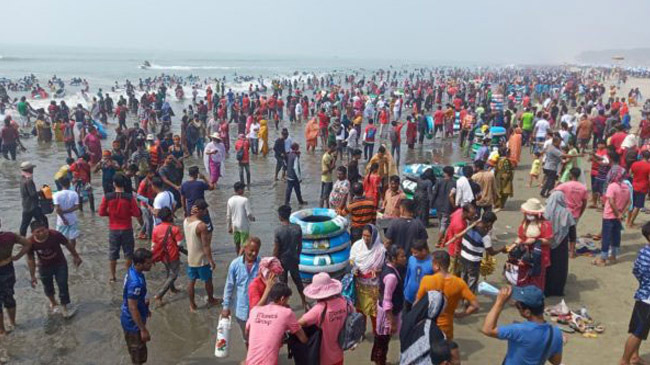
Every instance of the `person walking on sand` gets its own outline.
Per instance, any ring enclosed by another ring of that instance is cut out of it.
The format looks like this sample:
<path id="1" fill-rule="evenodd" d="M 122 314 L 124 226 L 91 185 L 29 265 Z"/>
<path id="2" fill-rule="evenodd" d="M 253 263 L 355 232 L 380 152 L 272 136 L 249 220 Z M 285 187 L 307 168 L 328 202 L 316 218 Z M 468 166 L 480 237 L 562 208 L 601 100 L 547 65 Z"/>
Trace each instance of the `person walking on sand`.
<path id="1" fill-rule="evenodd" d="M 196 280 L 204 281 L 209 305 L 218 305 L 221 301 L 213 297 L 212 271 L 216 268 L 216 264 L 212 256 L 211 248 L 210 235 L 206 225 L 201 218 L 205 215 L 209 205 L 203 200 L 197 200 L 192 208 L 190 216 L 184 220 L 184 235 L 187 243 L 188 259 L 188 265 L 187 272 L 189 280 L 188 287 L 188 293 L 190 304 L 190 311 L 194 312 L 198 309 L 195 300 L 195 284 Z"/>
<path id="2" fill-rule="evenodd" d="M 241 253 L 240 248 L 248 239 L 250 231 L 250 223 L 255 221 L 255 218 L 252 213 L 249 200 L 244 194 L 244 184 L 241 182 L 235 182 L 234 187 L 235 195 L 234 195 L 228 199 L 226 213 L 226 217 L 228 229 L 228 233 L 233 235 L 233 237 L 237 256 Z"/>
<path id="3" fill-rule="evenodd" d="M 158 213 L 158 217 L 162 222 L 154 228 L 152 234 L 152 245 L 153 261 L 162 263 L 165 268 L 166 274 L 166 278 L 162 286 L 154 296 L 156 303 L 159 307 L 164 305 L 163 297 L 169 289 L 173 294 L 179 292 L 174 285 L 180 271 L 180 263 L 179 244 L 183 239 L 183 235 L 179 227 L 173 225 L 173 214 L 170 208 L 164 207 Z"/>
<path id="4" fill-rule="evenodd" d="M 70 305 L 70 297 L 68 287 L 68 267 L 67 260 L 60 246 L 65 246 L 72 256 L 74 265 L 77 267 L 82 264 L 82 260 L 72 244 L 60 233 L 54 230 L 49 230 L 42 221 L 33 221 L 30 226 L 32 235 L 29 239 L 31 247 L 27 253 L 27 261 L 31 279 L 31 285 L 33 289 L 37 286 L 35 254 L 38 257 L 38 267 L 39 275 L 45 294 L 50 302 L 50 309 L 53 313 L 57 313 L 59 304 L 54 297 L 55 293 L 54 281 L 56 281 L 59 292 L 59 298 L 62 309 L 63 318 L 71 318 L 75 313 L 77 309 Z"/>
<path id="5" fill-rule="evenodd" d="M 149 308 L 149 300 L 146 298 L 147 294 L 147 286 L 144 272 L 149 272 L 153 264 L 152 253 L 148 250 L 143 248 L 139 248 L 134 252 L 133 259 L 133 264 L 129 269 L 124 279 L 123 301 L 121 307 L 120 321 L 121 323 L 127 348 L 133 364 L 143 364 L 147 362 L 148 352 L 146 344 L 151 340 L 151 336 L 146 326 L 146 322 L 151 315 Z"/>
<path id="6" fill-rule="evenodd" d="M 300 296 L 304 308 L 308 308 L 303 291 L 303 285 L 302 280 L 299 274 L 299 265 L 300 255 L 302 251 L 302 232 L 300 226 L 289 221 L 291 213 L 291 208 L 288 204 L 278 207 L 278 217 L 281 225 L 275 229 L 274 236 L 274 243 L 273 256 L 279 259 L 284 271 L 279 278 L 280 282 L 288 283 L 288 277 L 290 275 Z"/>
<path id="7" fill-rule="evenodd" d="M 221 316 L 223 318 L 228 318 L 231 314 L 231 308 L 234 307 L 234 311 L 235 319 L 240 328 L 245 345 L 248 346 L 248 340 L 245 329 L 249 314 L 249 287 L 252 282 L 258 275 L 260 262 L 259 253 L 261 242 L 258 237 L 250 237 L 243 249 L 244 254 L 231 261 L 228 271 L 224 288 L 223 301 Z M 233 293 L 236 297 L 236 301 L 233 304 Z"/>
<path id="8" fill-rule="evenodd" d="M 109 281 L 112 283 L 116 282 L 116 267 L 120 254 L 119 254 L 121 248 L 125 259 L 125 266 L 127 270 L 130 266 L 135 244 L 134 235 L 132 224 L 132 217 L 135 217 L 142 226 L 143 224 L 142 215 L 134 197 L 130 194 L 124 192 L 124 178 L 121 174 L 115 176 L 113 183 L 114 187 L 114 191 L 105 195 L 102 199 L 99 209 L 100 216 L 109 218 L 109 260 L 110 276 Z"/>

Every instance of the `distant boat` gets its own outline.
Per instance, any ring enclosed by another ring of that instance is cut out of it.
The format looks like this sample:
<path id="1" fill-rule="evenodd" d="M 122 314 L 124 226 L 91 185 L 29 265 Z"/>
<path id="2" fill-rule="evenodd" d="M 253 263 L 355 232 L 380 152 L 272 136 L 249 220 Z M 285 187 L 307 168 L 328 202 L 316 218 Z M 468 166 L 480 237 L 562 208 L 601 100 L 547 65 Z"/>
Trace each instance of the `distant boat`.
<path id="1" fill-rule="evenodd" d="M 151 66 L 150 62 L 146 60 L 145 60 L 142 65 L 139 66 L 140 69 L 149 69 Z"/>

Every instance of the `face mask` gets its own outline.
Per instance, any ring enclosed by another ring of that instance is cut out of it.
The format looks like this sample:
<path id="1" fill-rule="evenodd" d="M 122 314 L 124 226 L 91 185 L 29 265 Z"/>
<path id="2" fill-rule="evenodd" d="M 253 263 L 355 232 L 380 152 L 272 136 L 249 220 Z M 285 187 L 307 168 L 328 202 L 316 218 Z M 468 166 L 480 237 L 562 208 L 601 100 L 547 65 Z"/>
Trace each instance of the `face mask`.
<path id="1" fill-rule="evenodd" d="M 534 215 L 526 214 L 526 220 L 531 221 L 535 220 L 536 218 L 536 216 Z"/>

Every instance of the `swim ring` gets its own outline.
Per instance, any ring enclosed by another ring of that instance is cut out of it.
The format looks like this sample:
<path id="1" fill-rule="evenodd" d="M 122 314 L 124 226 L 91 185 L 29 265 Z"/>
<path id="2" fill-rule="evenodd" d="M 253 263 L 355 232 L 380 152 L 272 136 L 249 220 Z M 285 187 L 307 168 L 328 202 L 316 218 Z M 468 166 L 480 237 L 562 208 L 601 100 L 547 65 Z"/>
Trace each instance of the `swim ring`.
<path id="1" fill-rule="evenodd" d="M 300 255 L 299 270 L 306 273 L 315 273 L 324 272 L 333 273 L 345 269 L 349 264 L 350 248 L 349 246 L 344 250 L 328 254 L 324 254 L 312 255 L 303 253 Z"/>
<path id="2" fill-rule="evenodd" d="M 302 241 L 302 253 L 307 254 L 322 254 L 331 253 L 343 250 L 350 246 L 350 237 L 349 233 L 344 231 L 343 233 L 337 236 L 333 237 L 313 240 L 307 239 Z"/>
<path id="3" fill-rule="evenodd" d="M 289 217 L 291 222 L 299 225 L 303 234 L 303 239 L 319 239 L 337 236 L 347 230 L 348 224 L 348 219 L 337 214 L 335 210 L 324 208 L 305 209 L 294 213 Z"/>

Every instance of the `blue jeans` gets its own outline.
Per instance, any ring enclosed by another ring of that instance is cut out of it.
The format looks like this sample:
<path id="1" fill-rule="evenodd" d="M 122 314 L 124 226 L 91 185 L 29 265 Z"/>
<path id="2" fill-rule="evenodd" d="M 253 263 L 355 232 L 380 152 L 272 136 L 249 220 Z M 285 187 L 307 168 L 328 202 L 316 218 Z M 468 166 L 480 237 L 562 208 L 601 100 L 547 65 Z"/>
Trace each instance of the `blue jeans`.
<path id="1" fill-rule="evenodd" d="M 621 239 L 621 235 L 622 225 L 620 220 L 616 219 L 602 219 L 602 234 L 601 241 L 602 239 L 601 258 L 604 260 L 608 259 L 610 248 L 611 246 L 611 256 L 615 258 L 618 254 L 620 247 Z"/>

